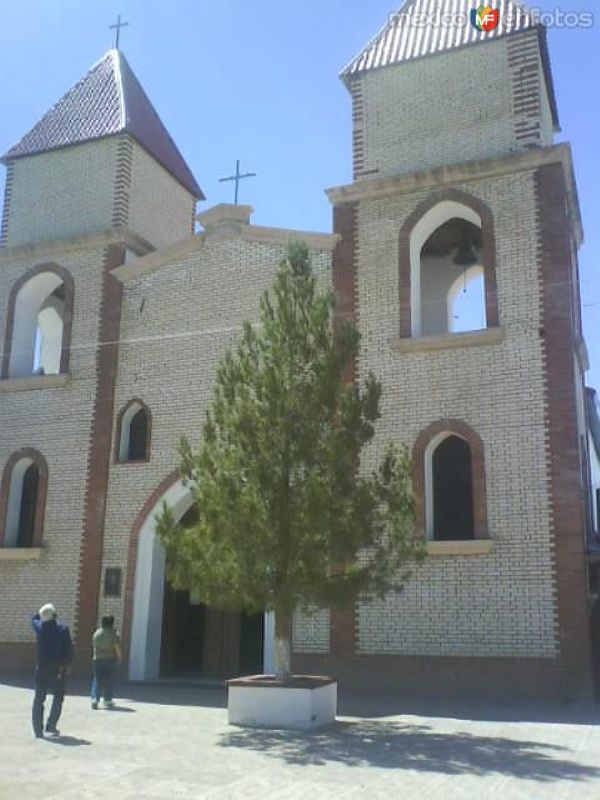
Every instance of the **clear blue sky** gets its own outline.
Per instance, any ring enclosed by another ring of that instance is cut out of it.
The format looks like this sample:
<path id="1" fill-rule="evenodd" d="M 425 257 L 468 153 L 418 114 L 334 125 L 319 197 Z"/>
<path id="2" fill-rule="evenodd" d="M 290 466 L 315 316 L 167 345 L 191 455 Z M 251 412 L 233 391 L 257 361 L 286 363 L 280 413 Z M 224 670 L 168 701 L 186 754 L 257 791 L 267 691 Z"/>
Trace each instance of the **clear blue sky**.
<path id="1" fill-rule="evenodd" d="M 401 3 L 388 0 L 305 0 L 298 4 L 265 0 L 257 3 L 238 0 L 45 0 L 5 0 L 0 5 L 0 151 L 7 151 L 112 44 L 112 34 L 107 27 L 121 13 L 131 24 L 122 33 L 122 49 L 196 175 L 211 204 L 231 200 L 231 185 L 218 183 L 218 177 L 230 174 L 239 156 L 243 168 L 260 173 L 258 178 L 244 182 L 240 200 L 254 205 L 256 223 L 329 231 L 331 213 L 323 189 L 351 181 L 350 98 L 337 76 L 341 69 Z M 600 8 L 591 0 L 537 0 L 531 4 L 546 10 L 560 6 L 563 10 L 596 11 L 597 23 L 591 30 L 551 30 L 550 47 L 563 133 L 557 138 L 572 141 L 587 242 L 581 252 L 581 274 L 586 336 L 593 364 L 587 382 L 600 388 L 600 173 L 597 142 L 600 119 Z M 465 83 L 465 103 L 470 96 Z"/>

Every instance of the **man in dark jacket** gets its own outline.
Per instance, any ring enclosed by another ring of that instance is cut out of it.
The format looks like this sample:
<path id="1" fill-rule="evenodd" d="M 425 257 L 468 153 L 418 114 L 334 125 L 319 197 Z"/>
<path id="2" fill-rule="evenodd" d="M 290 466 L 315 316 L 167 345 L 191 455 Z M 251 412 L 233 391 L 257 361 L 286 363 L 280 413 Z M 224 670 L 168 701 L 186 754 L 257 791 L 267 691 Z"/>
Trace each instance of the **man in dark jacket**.
<path id="1" fill-rule="evenodd" d="M 57 724 L 61 714 L 65 691 L 65 682 L 67 670 L 73 655 L 71 638 L 68 626 L 57 623 L 57 615 L 55 607 L 51 604 L 45 604 L 32 619 L 32 625 L 37 637 L 37 661 L 35 673 L 35 692 L 32 710 L 32 721 L 34 734 L 38 738 L 43 737 L 44 728 L 43 721 L 45 700 L 48 693 L 53 694 L 53 700 L 45 731 L 52 736 L 59 736 Z"/>

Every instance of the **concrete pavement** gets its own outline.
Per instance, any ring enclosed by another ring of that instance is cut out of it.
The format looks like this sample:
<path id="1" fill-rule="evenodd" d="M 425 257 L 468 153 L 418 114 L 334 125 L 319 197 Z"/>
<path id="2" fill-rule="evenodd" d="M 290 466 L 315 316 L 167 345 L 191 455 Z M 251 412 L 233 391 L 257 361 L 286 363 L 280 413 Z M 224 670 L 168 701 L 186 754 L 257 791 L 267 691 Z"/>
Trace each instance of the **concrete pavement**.
<path id="1" fill-rule="evenodd" d="M 595 711 L 554 707 L 491 707 L 383 696 L 342 696 L 339 721 L 332 728 L 312 733 L 246 730 L 227 726 L 224 690 L 217 688 L 157 686 L 122 686 L 117 710 L 92 712 L 85 693 L 67 698 L 60 726 L 63 735 L 57 740 L 34 740 L 30 728 L 31 689 L 0 682 L 0 702 L 3 738 L 0 747 L 0 800 L 159 800 L 230 798 L 287 798 L 315 800 L 322 798 L 401 798 L 407 800 L 436 797 L 445 800 L 597 800 L 600 796 L 600 728 Z"/>

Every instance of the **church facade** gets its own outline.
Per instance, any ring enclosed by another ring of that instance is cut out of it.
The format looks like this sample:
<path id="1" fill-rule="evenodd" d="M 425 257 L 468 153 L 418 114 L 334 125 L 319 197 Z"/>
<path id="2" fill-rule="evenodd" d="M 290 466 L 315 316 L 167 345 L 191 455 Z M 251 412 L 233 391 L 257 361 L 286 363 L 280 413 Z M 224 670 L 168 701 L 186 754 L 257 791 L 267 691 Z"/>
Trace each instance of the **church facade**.
<path id="1" fill-rule="evenodd" d="M 592 685 L 587 582 L 588 466 L 584 381 L 587 357 L 581 327 L 577 258 L 582 233 L 570 147 L 553 143 L 558 120 L 545 32 L 522 6 L 510 3 L 493 33 L 474 30 L 465 1 L 452 29 L 417 26 L 418 3 L 409 0 L 343 72 L 353 114 L 353 183 L 327 191 L 333 207 L 333 234 L 255 227 L 249 206 L 220 205 L 196 215 L 196 203 L 205 197 L 120 50 L 109 51 L 3 159 L 7 172 L 0 255 L 0 597 L 0 670 L 29 669 L 34 654 L 26 616 L 44 601 L 54 602 L 74 633 L 79 666 L 86 668 L 90 634 L 101 614 L 113 613 L 123 633 L 126 675 L 139 680 L 179 674 L 221 677 L 272 666 L 272 622 L 269 615 L 222 614 L 169 587 L 153 518 L 165 500 L 181 518 L 192 513 L 190 494 L 178 478 L 176 444 L 183 433 L 198 441 L 217 361 L 240 333 L 243 320 L 257 318 L 259 296 L 271 284 L 290 237 L 305 240 L 323 285 L 331 284 L 337 296 L 336 313 L 355 322 L 362 336 L 354 380 L 372 370 L 383 383 L 383 413 L 365 470 L 391 440 L 411 448 L 419 523 L 428 538 L 428 556 L 399 596 L 296 615 L 293 637 L 295 669 L 334 673 L 349 685 L 364 686 L 376 674 L 378 688 L 589 696 Z"/>

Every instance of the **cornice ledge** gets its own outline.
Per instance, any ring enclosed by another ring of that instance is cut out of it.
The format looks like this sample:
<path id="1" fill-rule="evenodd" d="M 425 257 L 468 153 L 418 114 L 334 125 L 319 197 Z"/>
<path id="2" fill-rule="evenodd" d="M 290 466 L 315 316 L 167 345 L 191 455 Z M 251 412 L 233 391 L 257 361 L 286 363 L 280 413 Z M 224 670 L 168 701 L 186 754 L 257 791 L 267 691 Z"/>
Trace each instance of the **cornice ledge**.
<path id="1" fill-rule="evenodd" d="M 477 540 L 453 541 L 428 541 L 426 546 L 428 556 L 433 557 L 466 556 L 479 556 L 491 554 L 494 548 L 494 541 L 490 539 L 481 539 Z"/>
<path id="2" fill-rule="evenodd" d="M 0 547 L 0 561 L 25 561 L 38 560 L 42 557 L 43 548 L 37 547 L 24 547 L 20 548 L 14 547 Z"/>
<path id="3" fill-rule="evenodd" d="M 67 251 L 100 247 L 116 244 L 123 245 L 142 257 L 154 249 L 150 243 L 127 227 L 117 227 L 85 235 L 45 241 L 39 243 L 0 247 L 0 264 L 9 263 L 16 260 L 25 260 L 38 262 L 57 256 Z"/>
<path id="4" fill-rule="evenodd" d="M 151 252 L 129 263 L 113 269 L 111 274 L 115 276 L 119 281 L 124 282 L 154 271 L 167 264 L 185 257 L 202 248 L 207 238 L 205 234 L 198 234 L 170 245 L 162 249 Z"/>
<path id="5" fill-rule="evenodd" d="M 313 250 L 333 251 L 341 237 L 337 234 L 318 233 L 248 225 L 242 225 L 226 232 L 222 229 L 201 233 L 149 254 L 111 271 L 119 281 L 125 282 L 156 270 L 168 264 L 186 257 L 199 250 L 207 243 L 212 242 L 234 241 L 238 239 L 248 242 L 255 242 L 265 244 L 285 244 L 294 239 L 302 240 Z"/>
<path id="6" fill-rule="evenodd" d="M 332 252 L 341 238 L 339 234 L 312 232 L 271 227 L 253 226 L 248 226 L 241 229 L 239 235 L 245 241 L 269 244 L 286 244 L 293 240 L 299 240 L 303 242 L 311 249 Z"/>
<path id="7" fill-rule="evenodd" d="M 387 196 L 394 194 L 402 194 L 424 189 L 438 189 L 448 185 L 522 171 L 532 170 L 552 163 L 562 163 L 567 177 L 567 187 L 577 223 L 581 226 L 579 207 L 575 189 L 573 164 L 571 147 L 567 142 L 517 153 L 513 153 L 496 158 L 465 162 L 383 178 L 374 178 L 327 189 L 326 193 L 330 201 L 334 205 Z"/>
<path id="8" fill-rule="evenodd" d="M 483 330 L 460 333 L 449 333 L 438 335 L 394 339 L 392 343 L 395 351 L 406 353 L 430 351 L 479 346 L 494 345 L 504 340 L 504 329 L 500 327 L 491 327 Z"/>
<path id="9" fill-rule="evenodd" d="M 70 375 L 64 373 L 52 375 L 34 375 L 26 377 L 10 377 L 0 379 L 0 395 L 17 392 L 36 390 L 54 389 L 66 386 L 70 381 Z"/>

